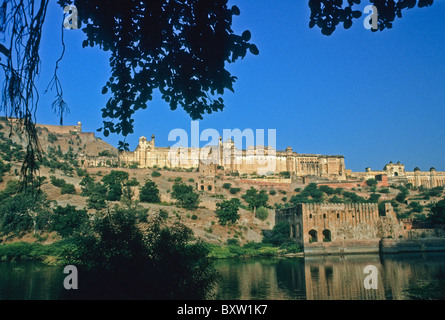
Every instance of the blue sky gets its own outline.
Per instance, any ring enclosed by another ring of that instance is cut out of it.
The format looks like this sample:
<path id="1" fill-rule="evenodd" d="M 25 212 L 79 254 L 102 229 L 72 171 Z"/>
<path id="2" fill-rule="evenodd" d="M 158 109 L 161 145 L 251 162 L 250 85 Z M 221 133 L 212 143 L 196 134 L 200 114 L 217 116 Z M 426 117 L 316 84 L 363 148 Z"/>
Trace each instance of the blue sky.
<path id="1" fill-rule="evenodd" d="M 222 133 L 224 129 L 276 129 L 277 149 L 284 149 L 289 145 L 298 153 L 340 154 L 345 156 L 346 168 L 362 172 L 367 167 L 380 170 L 389 161 L 401 161 L 410 172 L 416 166 L 426 171 L 432 166 L 445 172 L 445 94 L 443 77 L 445 73 L 445 23 L 445 2 L 436 0 L 432 7 L 405 11 L 402 19 L 396 20 L 392 29 L 374 33 L 363 27 L 364 16 L 358 19 L 348 31 L 341 27 L 330 37 L 323 36 L 318 28 L 308 29 L 310 11 L 305 0 L 231 0 L 241 9 L 241 16 L 235 17 L 233 29 L 239 34 L 248 28 L 252 33 L 252 42 L 259 46 L 260 56 L 249 55 L 244 59 L 228 66 L 229 70 L 238 77 L 234 92 L 223 95 L 227 106 L 224 111 L 205 116 L 199 123 L 201 131 L 210 127 Z M 109 98 L 100 92 L 109 76 L 108 55 L 97 48 L 82 48 L 83 32 L 79 30 L 65 30 L 66 53 L 59 74 L 70 110 L 65 119 L 65 124 L 83 123 L 84 131 L 95 132 L 102 124 L 101 109 Z M 166 103 L 155 97 L 146 110 L 135 113 L 135 133 L 127 138 L 132 150 L 136 147 L 138 138 L 143 135 L 149 138 L 154 132 L 157 146 L 168 146 L 176 143 L 168 140 L 168 133 L 177 127 L 190 132 L 191 120 L 183 110 L 171 111 Z M 41 49 L 42 67 L 38 85 L 42 91 L 37 120 L 41 123 L 58 124 L 58 119 L 50 107 L 55 93 L 42 94 L 52 76 L 55 62 L 61 52 L 60 37 L 60 25 L 63 19 L 63 10 L 53 2 L 50 7 L 43 36 Z M 105 138 L 97 134 L 115 147 L 122 137 L 115 135 Z M 369 3 L 365 0 L 360 8 Z"/>

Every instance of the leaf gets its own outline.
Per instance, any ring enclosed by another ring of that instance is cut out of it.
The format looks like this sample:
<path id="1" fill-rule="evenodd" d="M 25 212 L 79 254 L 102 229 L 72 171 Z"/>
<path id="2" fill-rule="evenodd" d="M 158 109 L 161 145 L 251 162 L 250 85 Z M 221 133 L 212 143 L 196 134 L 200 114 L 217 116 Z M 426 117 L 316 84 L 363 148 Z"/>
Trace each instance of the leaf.
<path id="1" fill-rule="evenodd" d="M 247 30 L 243 32 L 242 35 L 242 39 L 247 42 L 248 41 L 251 39 L 251 32 L 248 30 Z"/>
<path id="2" fill-rule="evenodd" d="M 249 51 L 254 55 L 259 55 L 259 51 L 256 45 L 252 44 L 249 47 Z"/>
<path id="3" fill-rule="evenodd" d="M 362 12 L 357 10 L 358 11 L 353 11 L 352 13 L 352 17 L 358 19 L 356 18 L 360 18 L 362 16 Z"/>
<path id="4" fill-rule="evenodd" d="M 352 20 L 345 20 L 343 24 L 343 25 L 345 29 L 349 29 L 352 25 Z"/>
<path id="5" fill-rule="evenodd" d="M 231 8 L 232 14 L 237 16 L 240 15 L 240 9 L 236 6 L 234 6 Z"/>

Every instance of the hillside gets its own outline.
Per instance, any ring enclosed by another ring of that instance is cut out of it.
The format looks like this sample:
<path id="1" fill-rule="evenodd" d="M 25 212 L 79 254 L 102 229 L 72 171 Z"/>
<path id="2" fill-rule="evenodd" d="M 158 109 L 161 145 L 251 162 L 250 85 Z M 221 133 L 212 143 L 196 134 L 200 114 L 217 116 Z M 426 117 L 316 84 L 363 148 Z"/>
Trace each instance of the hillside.
<path id="1" fill-rule="evenodd" d="M 221 173 L 216 175 L 215 188 L 212 193 L 199 191 L 199 204 L 197 209 L 189 210 L 182 207 L 171 196 L 174 183 L 179 180 L 195 189 L 195 184 L 200 178 L 200 173 L 194 170 L 159 168 L 119 168 L 111 166 L 117 155 L 117 149 L 98 138 L 92 133 L 76 132 L 76 126 L 61 128 L 57 126 L 38 125 L 38 130 L 40 142 L 44 155 L 39 174 L 43 182 L 40 188 L 51 202 L 51 207 L 73 205 L 77 210 L 85 209 L 91 217 L 97 210 L 88 206 L 89 196 L 84 192 L 86 177 L 93 183 L 102 183 L 104 177 L 115 171 L 127 172 L 129 181 L 133 181 L 131 188 L 134 202 L 138 200 L 140 188 L 148 178 L 153 180 L 159 190 L 160 203 L 138 203 L 141 207 L 148 210 L 148 215 L 154 215 L 163 210 L 172 222 L 178 218 L 187 226 L 191 228 L 196 236 L 208 242 L 218 244 L 226 244 L 228 239 L 236 239 L 242 244 L 252 241 L 259 242 L 263 239 L 263 230 L 270 230 L 274 225 L 274 209 L 291 206 L 300 202 L 391 202 L 399 218 L 416 218 L 421 219 L 429 213 L 432 205 L 443 197 L 443 190 L 409 190 L 403 187 L 394 186 L 387 188 L 365 186 L 351 189 L 333 188 L 311 184 L 285 189 L 282 184 L 262 186 L 259 180 L 248 179 Z M 0 166 L 4 172 L 0 184 L 0 191 L 7 189 L 10 182 L 18 179 L 24 152 L 21 138 L 4 120 L 0 120 Z M 254 213 L 248 209 L 247 202 L 241 197 L 252 187 L 266 190 L 268 211 L 268 217 L 264 221 L 256 218 Z M 216 204 L 235 198 L 239 199 L 241 204 L 239 209 L 240 219 L 234 224 L 221 226 L 215 213 Z M 84 158 L 102 156 L 111 160 L 100 167 L 85 167 Z M 123 205 L 122 201 L 107 201 L 106 206 Z M 16 241 L 18 237 L 8 237 L 7 241 Z M 49 237 L 48 241 L 56 240 L 57 236 Z M 68 186 L 64 190 L 60 185 Z M 56 186 L 58 181 L 62 184 Z"/>

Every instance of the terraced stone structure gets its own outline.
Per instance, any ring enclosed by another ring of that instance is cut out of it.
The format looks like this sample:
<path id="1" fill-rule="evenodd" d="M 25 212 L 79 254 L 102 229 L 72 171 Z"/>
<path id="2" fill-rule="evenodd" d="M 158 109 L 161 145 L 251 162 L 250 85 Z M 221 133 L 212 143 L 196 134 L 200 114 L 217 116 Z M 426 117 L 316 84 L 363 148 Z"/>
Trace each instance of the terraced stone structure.
<path id="1" fill-rule="evenodd" d="M 378 203 L 360 203 L 356 204 L 330 203 L 322 204 L 300 203 L 296 207 L 276 210 L 275 222 L 288 221 L 290 229 L 290 237 L 304 248 L 305 254 L 332 253 L 379 252 L 379 242 L 382 238 L 389 237 L 396 238 L 403 232 L 403 224 L 398 221 L 390 203 L 385 203 L 385 212 L 379 212 Z"/>

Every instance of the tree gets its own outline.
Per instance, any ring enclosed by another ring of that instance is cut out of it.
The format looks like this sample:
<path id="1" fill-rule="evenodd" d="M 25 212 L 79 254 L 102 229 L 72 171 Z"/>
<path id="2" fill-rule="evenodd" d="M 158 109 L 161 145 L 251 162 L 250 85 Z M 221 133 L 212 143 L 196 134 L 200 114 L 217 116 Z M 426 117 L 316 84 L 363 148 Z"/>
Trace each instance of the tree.
<path id="1" fill-rule="evenodd" d="M 75 238 L 76 249 L 69 252 L 67 258 L 67 263 L 78 266 L 79 276 L 82 280 L 82 286 L 77 290 L 68 290 L 64 292 L 68 299 L 148 299 L 152 300 L 183 299 L 204 299 L 209 297 L 216 282 L 217 274 L 208 255 L 208 247 L 200 241 L 191 242 L 193 237 L 193 231 L 177 221 L 171 225 L 167 225 L 164 219 L 156 217 L 149 221 L 147 228 L 144 232 L 137 226 L 137 219 L 132 210 L 116 207 L 108 213 L 99 217 L 93 222 L 90 232 L 84 236 L 79 236 Z"/>
<path id="2" fill-rule="evenodd" d="M 344 29 L 349 29 L 353 23 L 353 19 L 357 19 L 362 16 L 362 12 L 358 10 L 354 10 L 354 5 L 361 3 L 361 0 L 309 0 L 309 7 L 311 11 L 309 26 L 311 28 L 316 26 L 320 28 L 323 35 L 329 36 L 335 31 L 337 26 L 342 22 Z M 374 5 L 377 9 L 378 14 L 377 29 L 371 29 L 371 31 L 381 31 L 392 28 L 394 20 L 402 17 L 402 10 L 415 8 L 416 2 L 419 8 L 430 6 L 433 4 L 433 0 L 401 0 L 397 1 L 391 0 L 369 0 L 369 5 Z"/>
<path id="3" fill-rule="evenodd" d="M 107 189 L 107 194 L 106 199 L 109 201 L 120 201 L 121 197 L 123 193 L 122 189 L 124 184 L 128 181 L 129 177 L 129 173 L 124 171 L 120 171 L 112 170 L 109 174 L 104 176 L 102 179 L 103 184 Z"/>
<path id="4" fill-rule="evenodd" d="M 242 197 L 248 204 L 249 205 L 249 209 L 253 210 L 255 212 L 257 208 L 261 206 L 266 207 L 269 199 L 269 197 L 266 191 L 264 190 L 259 191 L 253 187 L 249 188 L 246 192 Z"/>
<path id="5" fill-rule="evenodd" d="M 224 200 L 224 201 L 216 204 L 217 208 L 215 212 L 219 220 L 220 225 L 224 226 L 229 222 L 234 223 L 241 217 L 238 213 L 240 203 L 239 199 L 235 198 L 233 198 L 229 200 Z"/>
<path id="6" fill-rule="evenodd" d="M 380 194 L 372 193 L 369 198 L 368 201 L 370 203 L 378 203 L 378 199 L 379 200 L 381 196 Z"/>
<path id="7" fill-rule="evenodd" d="M 400 192 L 399 192 L 395 198 L 395 200 L 399 202 L 399 203 L 403 203 L 405 201 L 408 194 L 406 192 L 402 191 Z"/>
<path id="8" fill-rule="evenodd" d="M 431 209 L 432 214 L 429 215 L 427 221 L 433 225 L 445 225 L 445 199 L 438 201 Z"/>
<path id="9" fill-rule="evenodd" d="M 92 209 L 99 210 L 106 208 L 106 199 L 107 189 L 104 185 L 100 183 L 96 183 L 91 189 L 91 192 L 87 201 L 88 208 Z"/>
<path id="10" fill-rule="evenodd" d="M 174 199 L 178 200 L 179 203 L 185 208 L 189 210 L 192 210 L 197 208 L 199 203 L 199 194 L 195 193 L 193 187 L 185 184 L 185 183 L 178 181 L 179 182 L 175 182 L 172 188 L 172 192 L 171 194 Z"/>
<path id="11" fill-rule="evenodd" d="M 262 206 L 256 210 L 256 212 L 255 216 L 259 219 L 263 221 L 267 219 L 269 214 L 269 213 L 268 209 Z"/>
<path id="12" fill-rule="evenodd" d="M 144 185 L 140 189 L 140 194 L 139 194 L 141 203 L 142 202 L 154 203 L 158 203 L 161 201 L 159 193 L 159 190 L 156 184 L 156 183 L 149 179 L 148 178 Z"/>
<path id="13" fill-rule="evenodd" d="M 378 181 L 375 179 L 371 179 L 373 178 L 366 180 L 366 185 L 372 188 L 372 187 L 376 187 L 378 185 Z"/>
<path id="14" fill-rule="evenodd" d="M 124 171 L 122 171 L 112 170 L 109 174 L 105 175 L 102 179 L 102 181 L 106 187 L 107 186 L 113 184 L 118 184 L 123 185 L 125 181 L 129 179 L 129 173 Z"/>
<path id="15" fill-rule="evenodd" d="M 274 246 L 280 246 L 290 241 L 290 227 L 288 222 L 284 221 L 284 222 L 277 223 L 273 228 L 272 230 L 268 231 L 263 231 L 263 243 L 270 244 Z"/>
<path id="16" fill-rule="evenodd" d="M 50 229 L 59 233 L 64 238 L 71 236 L 76 231 L 82 228 L 88 221 L 88 217 L 87 210 L 77 210 L 74 206 L 68 205 L 66 207 L 58 206 L 53 210 L 52 221 Z"/>
<path id="17" fill-rule="evenodd" d="M 18 235 L 22 233 L 32 231 L 35 233 L 43 230 L 47 227 L 50 214 L 49 210 L 50 204 L 43 194 L 39 194 L 29 191 L 27 192 L 21 192 L 11 197 L 5 198 L 0 204 L 0 234 L 5 235 L 13 234 Z"/>

